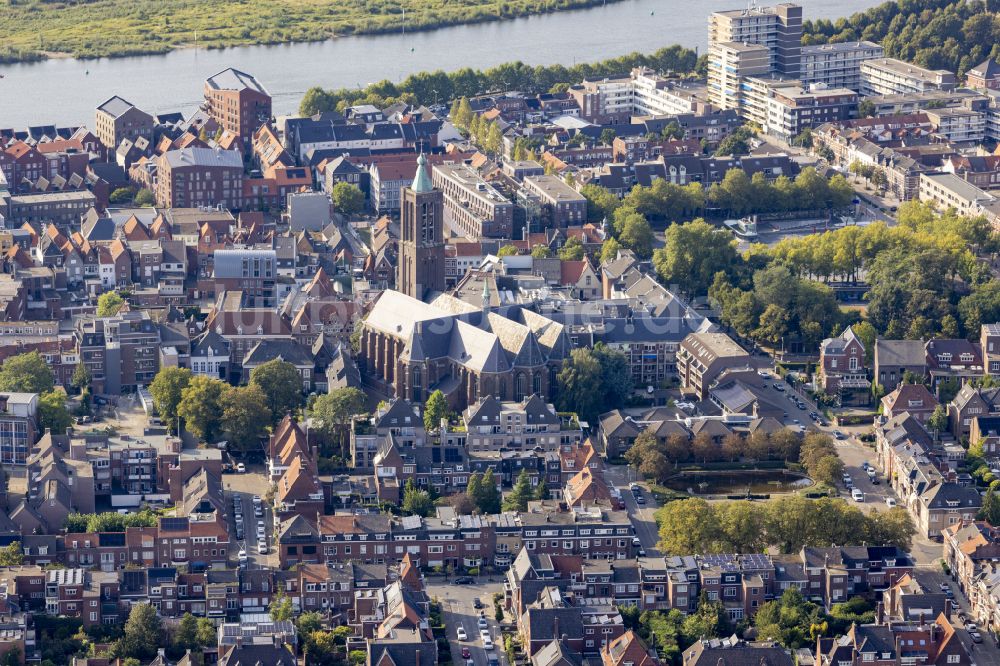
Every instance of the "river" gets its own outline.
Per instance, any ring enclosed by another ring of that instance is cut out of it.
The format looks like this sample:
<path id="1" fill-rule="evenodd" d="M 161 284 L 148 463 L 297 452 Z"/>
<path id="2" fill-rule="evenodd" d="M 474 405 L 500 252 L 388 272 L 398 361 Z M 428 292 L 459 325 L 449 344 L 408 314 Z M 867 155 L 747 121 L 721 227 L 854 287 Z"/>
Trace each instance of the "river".
<path id="1" fill-rule="evenodd" d="M 675 43 L 704 50 L 707 39 L 707 17 L 711 11 L 741 7 L 739 0 L 627 0 L 609 5 L 502 21 L 444 28 L 422 32 L 346 37 L 320 42 L 230 48 L 217 50 L 183 49 L 163 55 L 87 60 L 53 59 L 37 63 L 0 66 L 0 128 L 24 128 L 31 125 L 93 125 L 94 108 L 112 95 L 120 95 L 150 113 L 178 111 L 188 114 L 200 103 L 204 78 L 232 66 L 251 73 L 273 94 L 275 115 L 294 113 L 304 92 L 315 84 L 328 88 L 363 86 L 382 79 L 397 81 L 414 72 L 439 69 L 449 71 L 463 67 L 484 68 L 516 59 L 532 65 L 596 61 L 634 51 L 650 52 Z M 806 18 L 837 18 L 878 4 L 877 0 L 800 0 Z"/>

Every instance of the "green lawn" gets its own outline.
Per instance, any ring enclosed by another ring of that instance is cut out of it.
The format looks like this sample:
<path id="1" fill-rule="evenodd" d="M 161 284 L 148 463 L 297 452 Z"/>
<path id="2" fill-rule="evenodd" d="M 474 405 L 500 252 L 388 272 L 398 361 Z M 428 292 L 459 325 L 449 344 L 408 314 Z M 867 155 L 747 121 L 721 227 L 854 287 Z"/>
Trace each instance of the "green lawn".
<path id="1" fill-rule="evenodd" d="M 452 24 L 471 23 L 601 4 L 603 0 L 220 0 L 99 0 L 71 2 L 32 0 L 1 0 L 0 13 L 0 61 L 26 59 L 41 53 L 94 57 L 160 53 L 185 46 L 216 47 L 320 40 L 347 34 L 390 32 L 400 30 L 405 17 L 407 29 L 428 29 Z"/>

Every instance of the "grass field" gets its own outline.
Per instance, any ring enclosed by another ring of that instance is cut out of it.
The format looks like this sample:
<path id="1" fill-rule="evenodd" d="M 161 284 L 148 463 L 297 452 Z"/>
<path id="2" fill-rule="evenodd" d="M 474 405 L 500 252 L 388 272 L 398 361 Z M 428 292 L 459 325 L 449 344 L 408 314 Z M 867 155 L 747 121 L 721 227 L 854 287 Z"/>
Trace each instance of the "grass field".
<path id="1" fill-rule="evenodd" d="M 406 28 L 415 30 L 501 19 L 601 4 L 603 0 L 187 0 L 82 0 L 75 2 L 32 0 L 0 0 L 0 62 L 34 59 L 40 54 L 97 57 L 160 53 L 192 45 L 206 48 L 319 40 L 350 34 L 371 34 L 401 30 L 405 19 Z"/>

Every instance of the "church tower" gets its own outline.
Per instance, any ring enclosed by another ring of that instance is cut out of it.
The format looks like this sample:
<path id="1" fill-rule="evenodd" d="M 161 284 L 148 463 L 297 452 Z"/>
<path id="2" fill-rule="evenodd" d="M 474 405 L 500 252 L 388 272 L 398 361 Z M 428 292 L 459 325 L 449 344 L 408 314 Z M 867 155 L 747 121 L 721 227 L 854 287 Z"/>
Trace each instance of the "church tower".
<path id="1" fill-rule="evenodd" d="M 396 287 L 400 292 L 422 301 L 428 294 L 445 291 L 445 249 L 443 225 L 443 193 L 433 187 L 424 155 L 418 156 L 416 173 L 411 187 L 403 187 L 401 193 L 401 235 Z"/>

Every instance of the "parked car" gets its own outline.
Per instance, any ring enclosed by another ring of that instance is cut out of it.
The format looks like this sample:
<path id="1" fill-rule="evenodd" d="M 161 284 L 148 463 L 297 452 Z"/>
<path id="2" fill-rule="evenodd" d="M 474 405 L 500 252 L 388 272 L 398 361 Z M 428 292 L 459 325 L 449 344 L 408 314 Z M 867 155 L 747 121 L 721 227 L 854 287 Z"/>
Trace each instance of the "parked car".
<path id="1" fill-rule="evenodd" d="M 981 634 L 976 631 L 970 631 L 970 636 L 971 640 L 975 643 L 982 643 L 982 638 Z"/>
<path id="2" fill-rule="evenodd" d="M 468 636 L 464 627 L 464 626 L 459 625 L 456 632 L 457 634 L 457 639 L 460 641 L 468 641 Z M 465 655 L 464 650 L 467 650 L 469 648 L 463 648 L 463 658 Z"/>
<path id="3" fill-rule="evenodd" d="M 463 646 L 461 650 L 461 654 L 463 658 L 468 659 L 471 657 L 471 651 L 469 647 Z M 467 636 L 466 638 L 460 638 L 460 640 L 467 640 Z M 464 634 L 464 629 L 463 632 Z"/>
<path id="4" fill-rule="evenodd" d="M 246 467 L 244 463 L 239 463 L 236 465 L 236 469 L 237 473 L 246 473 Z"/>
<path id="5" fill-rule="evenodd" d="M 481 629 L 487 629 L 488 627 L 488 622 L 485 617 L 480 616 L 477 622 L 477 626 Z"/>
<path id="6" fill-rule="evenodd" d="M 950 589 L 950 585 L 947 583 L 940 583 L 939 586 L 940 591 L 943 592 L 949 589 Z"/>
<path id="7" fill-rule="evenodd" d="M 854 488 L 852 491 L 852 497 L 854 501 L 859 502 L 864 502 L 865 498 L 864 494 L 859 488 Z"/>
<path id="8" fill-rule="evenodd" d="M 645 497 L 640 494 L 635 496 L 636 503 L 641 505 L 646 503 Z"/>
<path id="9" fill-rule="evenodd" d="M 473 600 L 473 605 L 475 609 L 480 609 L 484 608 L 484 605 L 481 600 L 478 597 Z"/>
<path id="10" fill-rule="evenodd" d="M 841 440 L 845 439 L 845 436 L 843 432 L 839 430 L 833 430 L 833 435 L 836 440 Z"/>
<path id="11" fill-rule="evenodd" d="M 775 383 L 774 382 L 773 387 L 776 391 L 782 392 L 786 391 L 783 385 L 779 383 Z"/>
<path id="12" fill-rule="evenodd" d="M 238 554 L 238 561 L 241 562 L 246 562 L 248 558 L 248 557 L 247 553 L 245 549 L 241 549 Z"/>
<path id="13" fill-rule="evenodd" d="M 887 506 L 890 508 L 894 508 L 896 506 L 896 502 L 894 498 L 888 497 L 887 497 L 885 501 Z"/>
<path id="14" fill-rule="evenodd" d="M 453 583 L 457 585 L 469 585 L 474 583 L 473 578 L 465 576 L 461 576 L 463 577 L 458 577 L 454 579 Z"/>
<path id="15" fill-rule="evenodd" d="M 257 550 L 259 554 L 267 554 L 268 550 L 267 544 L 264 540 L 259 541 L 257 546 Z"/>

